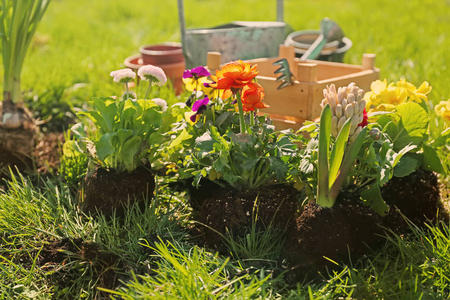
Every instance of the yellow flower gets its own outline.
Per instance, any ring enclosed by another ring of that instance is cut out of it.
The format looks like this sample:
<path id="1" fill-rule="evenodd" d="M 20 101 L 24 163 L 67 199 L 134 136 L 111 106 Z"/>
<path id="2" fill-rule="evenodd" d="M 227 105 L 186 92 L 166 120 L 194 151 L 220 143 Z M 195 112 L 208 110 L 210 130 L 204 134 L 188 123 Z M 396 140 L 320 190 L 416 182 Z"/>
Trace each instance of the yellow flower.
<path id="1" fill-rule="evenodd" d="M 384 81 L 377 80 L 371 83 L 371 91 L 367 92 L 364 97 L 366 101 L 366 110 L 370 113 L 377 111 L 392 111 L 398 105 L 407 102 L 413 102 L 420 103 L 424 101 L 428 103 L 428 99 L 426 95 L 431 91 L 431 87 L 428 82 L 424 81 L 418 89 L 412 84 L 403 79 L 399 80 L 396 84 L 392 83 L 388 84 L 385 78 Z"/>
<path id="2" fill-rule="evenodd" d="M 371 84 L 371 91 L 365 94 L 366 106 L 366 110 L 370 113 L 377 111 L 393 111 L 396 106 L 406 101 L 407 95 L 406 91 L 402 88 L 397 87 L 392 83 L 388 85 L 386 79 L 383 81 L 377 80 Z"/>
<path id="3" fill-rule="evenodd" d="M 426 95 L 432 90 L 432 88 L 427 81 L 425 81 L 417 88 L 412 84 L 408 82 L 404 79 L 401 79 L 401 80 L 397 82 L 397 86 L 405 89 L 406 92 L 408 96 L 412 102 L 420 103 L 424 100 L 427 104 L 428 103 L 428 99 Z"/>
<path id="4" fill-rule="evenodd" d="M 450 99 L 446 101 L 439 101 L 441 102 L 437 105 L 434 108 L 437 115 L 443 119 L 446 124 L 450 125 Z"/>

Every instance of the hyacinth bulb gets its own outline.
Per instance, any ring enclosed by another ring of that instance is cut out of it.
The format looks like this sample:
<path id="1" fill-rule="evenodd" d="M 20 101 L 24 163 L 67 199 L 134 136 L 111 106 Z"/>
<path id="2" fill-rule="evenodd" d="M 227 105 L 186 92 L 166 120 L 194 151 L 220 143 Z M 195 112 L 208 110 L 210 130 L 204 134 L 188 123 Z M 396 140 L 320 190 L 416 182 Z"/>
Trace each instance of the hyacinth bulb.
<path id="1" fill-rule="evenodd" d="M 336 86 L 332 84 L 323 90 L 324 98 L 321 103 L 322 108 L 329 104 L 332 112 L 331 129 L 331 134 L 336 138 L 342 127 L 349 118 L 352 118 L 349 136 L 349 140 L 353 141 L 362 129 L 362 127 L 358 125 L 364 120 L 364 109 L 366 105 L 366 101 L 364 99 L 364 91 L 358 87 L 355 83 L 351 83 L 347 86 L 341 87 L 336 91 Z"/>

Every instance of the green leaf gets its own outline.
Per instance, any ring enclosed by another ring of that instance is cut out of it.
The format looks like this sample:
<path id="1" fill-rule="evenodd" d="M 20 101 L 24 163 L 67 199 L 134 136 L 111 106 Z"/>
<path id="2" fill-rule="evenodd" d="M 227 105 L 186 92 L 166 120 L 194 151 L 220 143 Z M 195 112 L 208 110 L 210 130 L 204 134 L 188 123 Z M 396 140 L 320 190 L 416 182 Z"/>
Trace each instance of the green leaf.
<path id="1" fill-rule="evenodd" d="M 394 143 L 394 150 L 398 151 L 409 144 L 418 145 L 422 142 L 426 141 L 428 137 L 427 134 L 429 122 L 429 115 L 419 104 L 410 102 L 412 103 L 405 103 L 397 106 L 396 109 L 397 113 L 401 116 L 401 119 L 397 125 L 397 127 L 394 131 L 393 123 L 389 125 L 388 133 Z"/>
<path id="2" fill-rule="evenodd" d="M 389 209 L 382 197 L 381 192 L 379 187 L 377 183 L 373 184 L 363 191 L 360 194 L 361 197 L 365 203 L 365 204 L 370 205 L 371 208 L 381 216 L 384 216 L 389 210 Z"/>
<path id="3" fill-rule="evenodd" d="M 141 137 L 135 136 L 130 139 L 126 141 L 122 147 L 122 156 L 124 165 L 128 172 L 130 172 L 136 169 L 138 163 L 135 158 L 136 158 L 138 153 L 140 149 L 142 140 Z"/>
<path id="4" fill-rule="evenodd" d="M 318 175 L 317 198 L 316 203 L 323 207 L 331 207 L 334 205 L 334 201 L 330 199 L 329 178 L 329 149 L 330 143 L 331 125 L 332 111 L 328 103 L 323 109 L 321 114 L 320 121 L 319 135 L 318 140 L 319 140 L 318 159 Z"/>
<path id="5" fill-rule="evenodd" d="M 329 184 L 330 189 L 336 178 L 340 168 L 345 151 L 348 140 L 352 118 L 349 118 L 344 124 L 339 133 L 331 153 L 330 160 Z"/>
<path id="6" fill-rule="evenodd" d="M 168 148 L 174 148 L 181 145 L 186 141 L 191 139 L 193 136 L 185 129 L 183 129 L 177 136 L 169 145 Z"/>
<path id="7" fill-rule="evenodd" d="M 117 135 L 119 139 L 119 145 L 123 145 L 127 140 L 133 136 L 132 130 L 126 129 L 121 129 L 117 130 Z"/>
<path id="8" fill-rule="evenodd" d="M 434 148 L 426 144 L 422 145 L 424 160 L 423 164 L 423 168 L 427 170 L 432 171 L 443 174 L 444 172 L 444 168 L 441 161 L 439 156 Z"/>
<path id="9" fill-rule="evenodd" d="M 220 116 L 216 119 L 215 123 L 215 126 L 220 127 L 231 114 L 228 112 L 224 112 L 223 114 L 219 115 Z"/>
<path id="10" fill-rule="evenodd" d="M 269 157 L 269 161 L 272 167 L 271 169 L 275 171 L 276 178 L 278 179 L 282 179 L 286 174 L 288 170 L 287 171 L 286 165 L 280 158 L 276 157 Z"/>
<path id="11" fill-rule="evenodd" d="M 419 164 L 418 160 L 412 157 L 403 157 L 396 166 L 395 166 L 393 175 L 396 177 L 403 177 L 408 175 L 414 172 L 417 168 Z"/>
<path id="12" fill-rule="evenodd" d="M 95 119 L 100 127 L 99 129 L 103 130 L 102 132 L 113 132 L 113 125 L 115 121 L 115 117 L 117 112 L 117 108 L 115 100 L 111 98 L 102 97 L 100 98 L 95 98 L 93 101 L 95 108 L 99 112 L 91 114 Z"/>
<path id="13" fill-rule="evenodd" d="M 102 161 L 104 161 L 107 157 L 115 152 L 116 146 L 113 140 L 113 139 L 117 138 L 117 134 L 115 133 L 107 133 L 103 135 L 102 135 L 100 139 L 95 144 L 98 158 Z"/>
<path id="14" fill-rule="evenodd" d="M 261 159 L 259 157 L 255 157 L 253 158 L 247 159 L 244 163 L 240 165 L 240 168 L 242 168 L 242 170 L 249 171 L 256 166 L 256 165 Z"/>
<path id="15" fill-rule="evenodd" d="M 330 191 L 331 197 L 334 202 L 337 197 L 342 186 L 349 172 L 355 163 L 356 158 L 359 152 L 359 151 L 363 144 L 368 131 L 368 127 L 364 127 L 353 142 L 350 145 L 347 152 L 344 157 L 339 173 Z"/>
<path id="16" fill-rule="evenodd" d="M 71 131 L 73 132 L 75 138 L 77 139 L 81 139 L 86 137 L 86 134 L 84 130 L 84 124 L 82 123 L 77 123 L 71 127 Z"/>
<path id="17" fill-rule="evenodd" d="M 439 137 L 434 140 L 431 144 L 432 147 L 441 147 L 448 144 L 447 140 L 450 139 L 450 127 L 441 132 L 439 136 Z"/>

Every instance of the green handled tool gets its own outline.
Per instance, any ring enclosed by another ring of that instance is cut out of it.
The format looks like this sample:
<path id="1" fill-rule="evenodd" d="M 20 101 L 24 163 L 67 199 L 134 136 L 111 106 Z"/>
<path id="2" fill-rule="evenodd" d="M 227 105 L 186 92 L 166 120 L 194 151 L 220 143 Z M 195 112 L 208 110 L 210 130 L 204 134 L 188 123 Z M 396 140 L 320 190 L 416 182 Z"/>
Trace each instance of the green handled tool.
<path id="1" fill-rule="evenodd" d="M 341 41 L 344 35 L 341 29 L 338 24 L 328 18 L 324 18 L 320 23 L 321 33 L 319 36 L 303 55 L 300 59 L 302 61 L 309 59 L 313 59 L 317 58 L 324 47 L 325 47 L 326 43 L 337 40 Z"/>

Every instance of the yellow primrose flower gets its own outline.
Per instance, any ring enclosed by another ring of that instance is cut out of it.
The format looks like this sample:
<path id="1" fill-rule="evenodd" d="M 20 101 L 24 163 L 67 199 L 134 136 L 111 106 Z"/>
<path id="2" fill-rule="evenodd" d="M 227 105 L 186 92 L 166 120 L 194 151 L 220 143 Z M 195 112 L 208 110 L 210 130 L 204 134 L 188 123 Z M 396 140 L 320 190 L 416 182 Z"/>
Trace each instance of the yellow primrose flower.
<path id="1" fill-rule="evenodd" d="M 424 100 L 427 104 L 428 103 L 428 99 L 426 95 L 432 90 L 432 88 L 427 81 L 425 81 L 417 88 L 412 84 L 408 82 L 404 79 L 401 79 L 401 80 L 397 82 L 397 86 L 405 89 L 406 92 L 408 96 L 412 102 L 420 103 Z"/>
<path id="2" fill-rule="evenodd" d="M 382 81 L 376 80 L 371 86 L 372 91 L 365 94 L 365 98 L 366 102 L 366 110 L 370 113 L 377 111 L 393 111 L 395 107 L 400 104 L 405 102 L 407 98 L 407 94 L 405 90 L 401 88 L 394 86 L 392 82 L 388 86 L 386 80 Z"/>
<path id="3" fill-rule="evenodd" d="M 364 96 L 364 100 L 366 101 L 366 107 L 368 111 L 370 107 L 375 107 L 382 103 L 380 97 L 379 99 L 379 94 L 387 88 L 387 83 L 386 79 L 383 81 L 377 80 L 371 83 L 371 91 L 367 92 Z"/>
<path id="4" fill-rule="evenodd" d="M 424 101 L 428 103 L 427 95 L 432 89 L 428 82 L 424 81 L 419 88 L 408 82 L 404 78 L 396 82 L 396 84 L 392 83 L 388 84 L 385 78 L 384 81 L 377 80 L 371 83 L 371 91 L 367 92 L 364 97 L 366 101 L 366 110 L 370 113 L 376 111 L 391 111 L 398 105 L 407 102 L 413 102 L 420 103 Z"/>
<path id="5" fill-rule="evenodd" d="M 434 108 L 437 115 L 443 119 L 446 124 L 450 125 L 450 99 L 446 101 L 439 101 L 441 102 L 437 105 Z"/>

